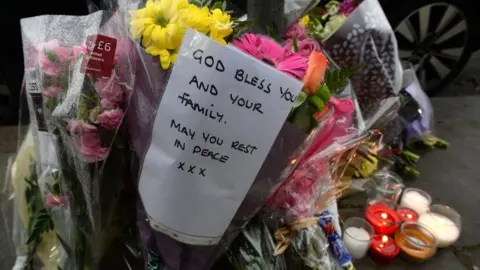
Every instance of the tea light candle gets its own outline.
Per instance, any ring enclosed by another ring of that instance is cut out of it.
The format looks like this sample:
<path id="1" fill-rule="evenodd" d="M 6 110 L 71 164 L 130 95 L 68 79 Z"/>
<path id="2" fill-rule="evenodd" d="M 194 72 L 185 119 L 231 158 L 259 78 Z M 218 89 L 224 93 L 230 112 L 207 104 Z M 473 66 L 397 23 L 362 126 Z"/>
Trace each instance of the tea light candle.
<path id="1" fill-rule="evenodd" d="M 417 262 L 424 261 L 432 257 L 436 254 L 437 250 L 437 242 L 434 236 L 431 231 L 427 228 L 415 222 L 405 222 L 401 227 L 395 234 L 395 238 L 396 242 L 399 247 L 401 252 L 401 256 L 408 260 L 411 260 Z"/>
<path id="2" fill-rule="evenodd" d="M 373 259 L 378 263 L 391 263 L 398 254 L 399 254 L 400 250 L 396 243 L 394 239 L 388 236 L 384 235 L 376 235 L 373 239 L 370 246 L 370 253 Z"/>
<path id="3" fill-rule="evenodd" d="M 348 227 L 345 231 L 343 240 L 345 245 L 351 256 L 355 259 L 359 259 L 363 258 L 366 254 L 369 248 L 371 236 L 365 229 L 361 228 L 353 227 Z"/>
<path id="4" fill-rule="evenodd" d="M 397 212 L 401 217 L 403 221 L 417 221 L 419 217 L 417 213 L 412 210 L 408 208 L 402 207 L 401 207 L 397 209 Z"/>
<path id="5" fill-rule="evenodd" d="M 456 242 L 460 235 L 460 230 L 453 221 L 446 217 L 436 213 L 427 213 L 420 215 L 418 223 L 430 229 L 433 234 L 438 241 L 438 247 L 447 247 L 451 245 Z"/>
<path id="6" fill-rule="evenodd" d="M 385 202 L 380 201 L 367 206 L 365 213 L 367 221 L 374 227 L 376 233 L 379 234 L 391 235 L 398 229 L 402 221 L 400 215 Z"/>
<path id="7" fill-rule="evenodd" d="M 425 192 L 419 189 L 409 188 L 404 191 L 404 192 L 402 196 L 400 205 L 403 207 L 409 208 L 413 210 L 420 215 L 424 213 L 428 212 L 431 202 L 431 197 Z"/>

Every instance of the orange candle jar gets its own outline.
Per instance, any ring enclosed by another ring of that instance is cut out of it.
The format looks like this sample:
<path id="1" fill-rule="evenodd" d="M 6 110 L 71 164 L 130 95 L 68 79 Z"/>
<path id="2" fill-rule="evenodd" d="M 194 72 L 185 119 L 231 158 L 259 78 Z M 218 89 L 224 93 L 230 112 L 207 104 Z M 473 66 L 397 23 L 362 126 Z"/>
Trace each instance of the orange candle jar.
<path id="1" fill-rule="evenodd" d="M 435 255 L 437 251 L 437 241 L 434 235 L 425 227 L 415 222 L 405 222 L 395 234 L 395 238 L 396 242 L 400 249 L 401 256 L 410 261 L 417 262 L 422 262 L 427 260 Z"/>

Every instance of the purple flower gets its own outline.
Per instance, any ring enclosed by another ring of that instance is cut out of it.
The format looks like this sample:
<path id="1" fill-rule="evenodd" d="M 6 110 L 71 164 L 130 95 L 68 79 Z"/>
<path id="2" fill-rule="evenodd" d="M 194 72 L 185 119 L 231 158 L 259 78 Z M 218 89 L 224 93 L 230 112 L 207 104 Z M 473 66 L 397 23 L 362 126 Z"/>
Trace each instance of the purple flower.
<path id="1" fill-rule="evenodd" d="M 342 14 L 347 16 L 350 15 L 354 11 L 357 6 L 356 4 L 355 6 L 355 1 L 353 0 L 345 0 L 344 2 L 340 3 L 339 10 L 339 14 Z"/>
<path id="2" fill-rule="evenodd" d="M 121 121 L 123 117 L 123 112 L 122 110 L 117 108 L 117 109 L 108 110 L 103 112 L 99 114 L 96 120 L 100 125 L 106 129 L 111 130 L 116 130 L 120 124 Z"/>

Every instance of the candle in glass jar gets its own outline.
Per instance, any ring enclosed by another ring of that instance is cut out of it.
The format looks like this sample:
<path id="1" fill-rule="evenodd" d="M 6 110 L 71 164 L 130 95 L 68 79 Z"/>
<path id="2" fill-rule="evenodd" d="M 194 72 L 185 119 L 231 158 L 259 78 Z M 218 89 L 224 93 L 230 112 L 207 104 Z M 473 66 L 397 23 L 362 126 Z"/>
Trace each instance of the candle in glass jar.
<path id="1" fill-rule="evenodd" d="M 453 221 L 442 215 L 435 213 L 427 213 L 420 215 L 418 223 L 428 228 L 433 234 L 437 240 L 439 247 L 447 247 L 451 245 L 456 242 L 460 235 L 460 230 Z"/>
<path id="2" fill-rule="evenodd" d="M 408 260 L 416 262 L 421 262 L 426 260 L 432 257 L 436 254 L 437 250 L 437 241 L 435 237 L 431 231 L 427 228 L 421 225 L 416 222 L 404 222 L 401 227 L 395 234 L 395 238 L 396 242 L 399 247 L 401 252 L 401 256 Z"/>
<path id="3" fill-rule="evenodd" d="M 343 239 L 345 246 L 349 252 L 353 259 L 359 259 L 363 258 L 366 254 L 369 248 L 371 236 L 365 229 L 361 228 L 354 227 L 350 227 L 345 230 Z"/>
<path id="4" fill-rule="evenodd" d="M 418 214 L 411 209 L 404 207 L 399 207 L 397 210 L 397 212 L 401 217 L 403 221 L 417 221 L 418 219 Z"/>
<path id="5" fill-rule="evenodd" d="M 368 205 L 365 212 L 366 219 L 374 228 L 376 233 L 379 234 L 391 235 L 398 229 L 402 221 L 400 216 L 390 205 L 382 201 L 380 201 L 375 203 Z"/>
<path id="6" fill-rule="evenodd" d="M 378 263 L 391 263 L 398 254 L 399 254 L 400 250 L 396 243 L 394 239 L 388 236 L 384 235 L 376 235 L 371 242 L 370 249 L 370 253 L 374 261 Z"/>
<path id="7" fill-rule="evenodd" d="M 409 208 L 413 210 L 420 215 L 427 212 L 429 209 L 431 202 L 431 197 L 425 192 L 421 190 L 412 188 L 407 188 L 404 192 L 402 196 L 400 205 L 403 207 Z"/>

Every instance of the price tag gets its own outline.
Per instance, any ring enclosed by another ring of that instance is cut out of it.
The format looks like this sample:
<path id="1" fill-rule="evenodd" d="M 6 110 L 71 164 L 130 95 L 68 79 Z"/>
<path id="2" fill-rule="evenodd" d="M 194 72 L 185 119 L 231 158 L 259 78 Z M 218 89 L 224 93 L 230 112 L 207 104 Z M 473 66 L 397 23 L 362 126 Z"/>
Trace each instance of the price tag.
<path id="1" fill-rule="evenodd" d="M 85 57 L 82 63 L 81 71 L 85 73 L 98 75 L 104 77 L 110 77 L 112 73 L 115 53 L 117 44 L 117 40 L 113 38 L 107 36 L 101 35 L 95 35 L 87 37 L 88 56 Z"/>
<path id="2" fill-rule="evenodd" d="M 145 158 L 141 175 L 139 189 L 150 223 L 155 230 L 160 231 L 181 242 L 197 245 L 214 245 L 218 243 L 245 197 L 267 156 L 297 96 L 302 89 L 303 83 L 280 72 L 248 55 L 218 43 L 201 34 L 188 30 L 185 36 L 155 119 L 151 144 Z"/>

